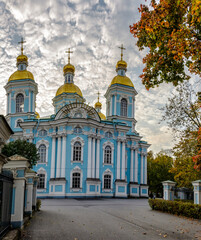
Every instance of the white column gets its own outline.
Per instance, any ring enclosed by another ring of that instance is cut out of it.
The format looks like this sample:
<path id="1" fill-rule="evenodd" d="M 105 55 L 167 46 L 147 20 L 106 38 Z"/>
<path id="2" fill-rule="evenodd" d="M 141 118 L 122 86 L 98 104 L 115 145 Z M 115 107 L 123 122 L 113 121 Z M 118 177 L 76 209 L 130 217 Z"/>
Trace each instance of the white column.
<path id="1" fill-rule="evenodd" d="M 135 99 L 131 100 L 133 101 L 133 118 L 135 118 Z"/>
<path id="2" fill-rule="evenodd" d="M 135 182 L 138 182 L 138 152 L 136 148 L 135 151 Z"/>
<path id="3" fill-rule="evenodd" d="M 91 178 L 91 137 L 88 137 L 88 159 L 87 174 L 87 178 Z"/>
<path id="4" fill-rule="evenodd" d="M 116 109 L 117 99 L 117 95 L 115 93 L 114 98 L 114 115 L 116 115 Z"/>
<path id="5" fill-rule="evenodd" d="M 141 184 L 143 184 L 143 177 L 144 169 L 143 158 L 143 154 L 141 152 Z"/>
<path id="6" fill-rule="evenodd" d="M 117 149 L 117 175 L 116 179 L 120 179 L 120 146 L 121 142 L 119 141 L 118 140 Z"/>
<path id="7" fill-rule="evenodd" d="M 111 95 L 110 102 L 110 116 L 112 116 L 112 97 Z"/>
<path id="8" fill-rule="evenodd" d="M 31 91 L 29 91 L 29 112 L 31 112 Z"/>
<path id="9" fill-rule="evenodd" d="M 25 212 L 28 212 L 28 214 L 32 214 L 32 206 L 33 190 L 33 181 L 32 183 L 28 183 L 27 181 L 26 186 L 27 193 L 27 197 L 26 201 L 27 199 L 26 205 Z"/>
<path id="10" fill-rule="evenodd" d="M 62 155 L 61 170 L 61 177 L 64 178 L 65 178 L 65 170 L 66 156 L 66 137 L 67 139 L 66 135 L 63 136 L 62 149 Z"/>
<path id="11" fill-rule="evenodd" d="M 133 169 L 134 171 L 133 166 L 133 149 L 131 149 L 131 158 L 130 171 L 130 182 L 133 182 L 134 181 L 133 176 Z"/>
<path id="12" fill-rule="evenodd" d="M 11 113 L 11 102 L 12 100 L 11 95 L 11 91 L 9 94 L 10 101 L 9 102 L 9 113 Z"/>
<path id="13" fill-rule="evenodd" d="M 60 173 L 61 163 L 61 137 L 58 137 L 57 153 L 57 162 L 56 177 L 59 178 L 60 177 Z"/>
<path id="14" fill-rule="evenodd" d="M 121 179 L 124 180 L 125 180 L 125 142 L 122 142 L 122 170 Z"/>
<path id="15" fill-rule="evenodd" d="M 54 137 L 52 137 L 52 147 L 51 162 L 51 178 L 54 178 L 55 176 L 55 146 L 56 138 Z"/>
<path id="16" fill-rule="evenodd" d="M 145 169 L 144 173 L 145 171 L 145 180 L 144 184 L 147 184 L 147 153 L 145 156 L 145 167 L 144 167 Z"/>
<path id="17" fill-rule="evenodd" d="M 95 178 L 95 138 L 93 138 L 92 143 L 92 178 Z"/>
<path id="18" fill-rule="evenodd" d="M 97 146 L 96 161 L 96 178 L 99 178 L 99 174 L 100 168 L 99 170 L 100 160 L 100 139 L 97 139 Z"/>

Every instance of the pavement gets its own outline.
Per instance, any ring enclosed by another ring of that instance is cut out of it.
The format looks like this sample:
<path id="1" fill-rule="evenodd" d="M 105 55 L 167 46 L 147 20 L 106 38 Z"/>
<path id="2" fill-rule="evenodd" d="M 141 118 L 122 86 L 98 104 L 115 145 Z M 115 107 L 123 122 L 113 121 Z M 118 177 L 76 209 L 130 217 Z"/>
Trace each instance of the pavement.
<path id="1" fill-rule="evenodd" d="M 47 199 L 42 201 L 41 211 L 36 213 L 28 225 L 23 232 L 21 240 L 47 240 L 100 240 L 138 240 L 145 239 L 149 240 L 168 239 L 196 239 L 201 240 L 201 221 L 176 216 L 156 211 L 151 210 L 146 199 L 102 199 L 96 200 L 62 199 Z"/>

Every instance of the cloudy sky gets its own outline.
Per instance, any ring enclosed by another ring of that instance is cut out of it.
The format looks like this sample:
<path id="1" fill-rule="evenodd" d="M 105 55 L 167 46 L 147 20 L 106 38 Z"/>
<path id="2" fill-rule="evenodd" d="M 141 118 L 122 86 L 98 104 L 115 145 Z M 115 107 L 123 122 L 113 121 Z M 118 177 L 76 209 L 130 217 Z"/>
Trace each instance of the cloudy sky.
<path id="1" fill-rule="evenodd" d="M 142 138 L 152 144 L 151 149 L 155 152 L 165 149 L 171 148 L 173 144 L 171 133 L 167 128 L 165 124 L 158 124 L 162 114 L 159 108 L 164 106 L 173 89 L 171 85 L 164 84 L 158 88 L 147 91 L 141 83 L 139 76 L 143 68 L 142 59 L 146 52 L 139 52 L 136 46 L 136 41 L 129 31 L 129 26 L 139 20 L 140 16 L 138 12 L 138 7 L 146 0 L 44 0 L 8 0 L 4 1 L 0 1 L 0 114 L 6 114 L 6 94 L 4 87 L 7 82 L 9 77 L 16 69 L 16 58 L 20 53 L 20 47 L 18 43 L 23 36 L 26 41 L 24 52 L 29 57 L 29 65 L 28 70 L 32 72 L 38 85 L 39 92 L 37 96 L 37 110 L 42 117 L 53 113 L 52 98 L 54 97 L 57 90 L 64 82 L 63 71 L 63 67 L 67 61 L 67 54 L 64 52 L 70 47 L 74 52 L 71 58 L 71 62 L 76 68 L 74 81 L 81 89 L 87 103 L 93 106 L 97 99 L 97 92 L 100 91 L 103 105 L 102 113 L 105 113 L 105 100 L 104 95 L 112 79 L 116 75 L 115 68 L 116 63 L 120 58 L 120 50 L 118 47 L 123 43 L 126 48 L 124 55 L 124 59 L 128 64 L 127 76 L 131 78 L 138 93 L 136 101 L 136 120 L 138 121 L 136 129 L 144 137 Z"/>

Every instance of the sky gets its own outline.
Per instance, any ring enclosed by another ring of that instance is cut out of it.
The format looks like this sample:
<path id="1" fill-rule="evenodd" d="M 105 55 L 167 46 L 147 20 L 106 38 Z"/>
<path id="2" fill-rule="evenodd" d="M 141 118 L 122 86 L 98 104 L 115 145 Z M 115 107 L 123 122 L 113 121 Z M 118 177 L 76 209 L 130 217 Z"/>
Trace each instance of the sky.
<path id="1" fill-rule="evenodd" d="M 7 0 L 5 1 L 0 1 L 0 114 L 6 114 L 6 93 L 4 88 L 10 76 L 16 70 L 16 58 L 20 53 L 20 46 L 18 43 L 22 37 L 25 39 L 24 52 L 29 58 L 29 65 L 27 70 L 32 72 L 35 80 L 38 84 L 37 106 L 36 110 L 43 117 L 54 113 L 52 102 L 57 90 L 64 83 L 63 70 L 63 66 L 68 62 L 68 55 L 64 52 L 70 48 L 73 52 L 71 58 L 71 62 L 75 67 L 75 73 L 74 82 L 81 90 L 85 99 L 87 104 L 93 106 L 97 100 L 97 91 L 101 93 L 100 100 L 103 105 L 102 112 L 105 113 L 106 103 L 104 96 L 109 85 L 116 73 L 115 68 L 117 61 L 120 60 L 120 49 L 118 48 L 122 43 L 126 49 L 124 52 L 124 60 L 128 63 L 127 75 L 132 81 L 138 93 L 136 100 L 136 110 L 135 117 L 137 121 L 136 128 L 145 141 L 152 145 L 150 149 L 156 153 L 162 149 L 170 149 L 174 144 L 172 137 L 172 132 L 167 128 L 166 123 L 159 124 L 162 114 L 160 108 L 164 107 L 173 90 L 172 84 L 162 84 L 160 87 L 147 91 L 139 78 L 143 68 L 142 60 L 146 53 L 145 51 L 139 51 L 136 45 L 136 40 L 130 33 L 129 26 L 140 20 L 140 15 L 138 11 L 139 4 L 148 4 L 150 1 L 140 0 L 48 0 Z"/>

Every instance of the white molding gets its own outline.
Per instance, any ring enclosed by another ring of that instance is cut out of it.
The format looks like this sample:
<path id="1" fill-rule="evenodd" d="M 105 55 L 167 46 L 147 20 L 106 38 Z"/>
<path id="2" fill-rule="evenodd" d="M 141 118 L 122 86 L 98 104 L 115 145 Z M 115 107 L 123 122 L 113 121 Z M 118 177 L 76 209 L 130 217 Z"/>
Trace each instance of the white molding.
<path id="1" fill-rule="evenodd" d="M 102 158 L 103 165 L 113 165 L 114 163 L 114 144 L 112 142 L 108 141 L 106 142 L 104 142 L 102 146 L 103 154 L 103 160 Z M 106 146 L 110 146 L 112 151 L 111 156 L 111 164 L 106 163 L 104 162 L 105 150 Z"/>
<path id="2" fill-rule="evenodd" d="M 48 154 L 49 150 L 48 152 L 49 148 L 49 141 L 43 139 L 39 140 L 36 144 L 36 148 L 39 149 L 40 145 L 44 144 L 46 147 L 46 160 L 45 164 L 49 163 L 48 162 Z M 44 162 L 39 162 L 36 164 L 44 164 Z"/>
<path id="3" fill-rule="evenodd" d="M 108 191 L 112 191 L 113 189 L 113 173 L 112 172 L 109 168 L 105 170 L 102 175 L 102 191 L 107 192 Z M 106 175 L 110 175 L 111 177 L 111 188 L 109 189 L 104 189 L 104 176 Z"/>
<path id="4" fill-rule="evenodd" d="M 43 189 L 37 189 L 41 191 L 42 191 L 46 190 L 47 186 L 47 174 L 46 170 L 42 167 L 37 170 L 37 175 L 40 174 L 44 174 L 45 176 L 45 188 Z"/>
<path id="5" fill-rule="evenodd" d="M 80 142 L 81 144 L 81 161 L 78 162 L 84 163 L 83 162 L 83 156 L 84 146 L 85 142 L 84 142 L 83 138 L 82 138 L 78 136 L 74 137 L 71 141 L 71 165 L 72 163 L 76 163 L 79 161 L 73 161 L 73 149 L 75 142 Z"/>
<path id="6" fill-rule="evenodd" d="M 17 126 L 17 121 L 20 120 L 22 121 L 20 122 L 24 122 L 25 121 L 21 118 L 17 118 L 15 121 L 15 128 L 22 128 Z"/>
<path id="7" fill-rule="evenodd" d="M 79 166 L 75 166 L 71 171 L 70 176 L 70 189 L 73 191 L 78 191 L 82 189 L 82 184 L 83 180 L 82 182 L 83 177 L 83 173 L 80 167 Z M 75 188 L 77 189 L 73 188 L 72 187 L 72 177 L 73 173 L 80 173 L 80 188 Z"/>

